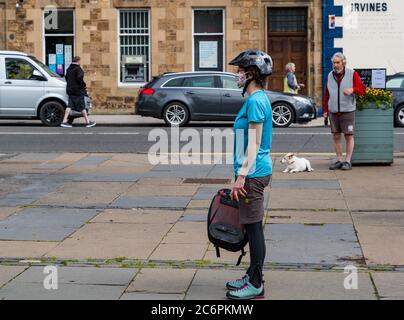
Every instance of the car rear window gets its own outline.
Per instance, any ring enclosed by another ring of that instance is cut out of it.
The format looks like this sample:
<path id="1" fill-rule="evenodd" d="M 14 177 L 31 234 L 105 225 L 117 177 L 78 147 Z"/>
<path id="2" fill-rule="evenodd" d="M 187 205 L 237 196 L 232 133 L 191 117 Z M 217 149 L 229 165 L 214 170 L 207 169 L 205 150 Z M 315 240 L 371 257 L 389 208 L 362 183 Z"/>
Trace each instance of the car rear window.
<path id="1" fill-rule="evenodd" d="M 166 87 L 182 87 L 183 82 L 184 78 L 176 78 L 171 80 L 170 80 L 163 86 Z"/>
<path id="2" fill-rule="evenodd" d="M 155 77 L 143 87 L 147 88 L 150 88 L 161 78 L 159 77 Z"/>
<path id="3" fill-rule="evenodd" d="M 400 89 L 404 88 L 404 82 L 403 84 L 404 77 L 400 77 L 396 78 L 393 78 L 387 81 L 386 85 L 387 89 Z"/>

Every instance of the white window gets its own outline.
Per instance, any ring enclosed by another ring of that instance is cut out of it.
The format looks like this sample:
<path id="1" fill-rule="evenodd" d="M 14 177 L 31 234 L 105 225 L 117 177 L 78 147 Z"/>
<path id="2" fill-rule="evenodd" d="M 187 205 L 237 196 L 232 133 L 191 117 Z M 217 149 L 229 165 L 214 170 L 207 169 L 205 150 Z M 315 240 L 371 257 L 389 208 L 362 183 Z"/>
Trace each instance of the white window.
<path id="1" fill-rule="evenodd" d="M 150 79 L 150 15 L 148 10 L 119 10 L 119 84 L 136 84 L 148 82 Z"/>
<path id="2" fill-rule="evenodd" d="M 224 9 L 193 9 L 193 43 L 194 41 L 193 50 L 193 69 L 196 71 L 223 71 L 224 67 Z"/>
<path id="3" fill-rule="evenodd" d="M 74 53 L 75 25 L 74 20 L 74 10 L 70 9 L 64 9 L 48 8 L 43 11 L 44 39 L 45 64 L 54 72 L 62 76 L 64 76 L 68 67 L 71 64 Z"/>

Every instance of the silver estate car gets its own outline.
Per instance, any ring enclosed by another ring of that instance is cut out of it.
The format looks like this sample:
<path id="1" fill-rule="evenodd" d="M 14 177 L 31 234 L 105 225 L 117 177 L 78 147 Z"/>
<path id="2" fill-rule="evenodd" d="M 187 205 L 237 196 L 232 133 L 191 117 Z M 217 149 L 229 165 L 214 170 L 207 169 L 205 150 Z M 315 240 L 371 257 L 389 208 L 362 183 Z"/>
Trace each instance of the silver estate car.
<path id="1" fill-rule="evenodd" d="M 63 119 L 64 114 L 68 101 L 68 97 L 66 93 L 66 81 L 33 56 L 21 52 L 9 51 L 0 51 L 0 119 L 40 119 L 45 126 L 59 126 Z M 72 111 L 69 117 L 69 123 L 73 123 L 74 119 L 83 116 L 78 112 Z M 91 101 L 87 98 L 86 107 L 88 112 L 91 108 Z"/>

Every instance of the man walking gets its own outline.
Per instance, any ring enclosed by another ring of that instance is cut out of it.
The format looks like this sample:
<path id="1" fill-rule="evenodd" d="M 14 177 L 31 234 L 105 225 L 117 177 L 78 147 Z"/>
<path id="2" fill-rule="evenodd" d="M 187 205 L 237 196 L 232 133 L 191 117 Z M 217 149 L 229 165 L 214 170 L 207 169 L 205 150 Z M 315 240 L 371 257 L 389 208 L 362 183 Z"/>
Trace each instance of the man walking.
<path id="1" fill-rule="evenodd" d="M 338 169 L 345 170 L 352 170 L 351 160 L 354 147 L 354 131 L 355 123 L 356 95 L 360 96 L 364 94 L 366 89 L 357 72 L 346 67 L 346 57 L 340 52 L 334 54 L 332 59 L 333 67 L 333 71 L 329 73 L 326 86 L 324 98 L 324 117 L 330 119 L 331 130 L 333 134 L 333 141 L 337 157 L 337 161 L 330 166 L 329 170 L 334 170 Z M 346 157 L 343 161 L 341 138 L 341 133 L 344 133 L 346 144 Z"/>
<path id="2" fill-rule="evenodd" d="M 86 122 L 86 127 L 93 127 L 97 124 L 93 121 L 90 121 L 85 107 L 85 96 L 87 95 L 86 84 L 84 81 L 84 72 L 80 65 L 80 57 L 77 56 L 73 58 L 72 63 L 67 70 L 65 78 L 67 83 L 66 91 L 69 97 L 68 106 L 65 111 L 63 122 L 61 123 L 61 127 L 72 127 L 72 125 L 68 123 L 68 118 L 70 113 L 72 109 L 76 111 L 81 112 Z"/>

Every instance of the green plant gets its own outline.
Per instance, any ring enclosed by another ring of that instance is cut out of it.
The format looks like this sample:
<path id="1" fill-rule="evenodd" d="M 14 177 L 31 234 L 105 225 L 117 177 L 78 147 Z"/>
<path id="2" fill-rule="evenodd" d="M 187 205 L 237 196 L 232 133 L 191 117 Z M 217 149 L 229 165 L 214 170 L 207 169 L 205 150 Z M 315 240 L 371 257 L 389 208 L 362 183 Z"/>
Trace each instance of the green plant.
<path id="1" fill-rule="evenodd" d="M 366 107 L 367 104 L 373 104 L 378 108 L 383 109 L 387 109 L 392 108 L 393 99 L 393 95 L 392 92 L 381 89 L 379 89 L 367 88 L 365 94 L 362 96 L 358 96 L 357 99 L 357 106 L 359 110 L 361 110 Z"/>

